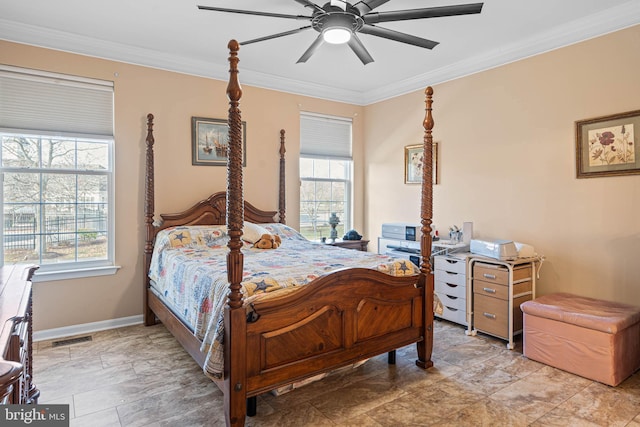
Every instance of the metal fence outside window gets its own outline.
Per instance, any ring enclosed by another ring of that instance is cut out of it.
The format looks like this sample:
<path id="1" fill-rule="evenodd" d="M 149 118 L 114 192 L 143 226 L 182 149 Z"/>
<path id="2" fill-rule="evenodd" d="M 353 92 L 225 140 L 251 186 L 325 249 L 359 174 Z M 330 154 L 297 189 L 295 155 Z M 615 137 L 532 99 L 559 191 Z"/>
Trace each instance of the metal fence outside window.
<path id="1" fill-rule="evenodd" d="M 39 230 L 35 214 L 28 217 L 23 214 L 18 220 L 10 216 L 5 216 L 3 231 L 3 241 L 5 251 L 15 249 L 35 250 L 37 241 L 43 235 L 46 245 L 71 245 L 78 241 L 90 241 L 106 234 L 108 227 L 106 214 L 81 214 L 76 217 L 69 215 L 53 216 L 45 219 L 43 230 Z"/>

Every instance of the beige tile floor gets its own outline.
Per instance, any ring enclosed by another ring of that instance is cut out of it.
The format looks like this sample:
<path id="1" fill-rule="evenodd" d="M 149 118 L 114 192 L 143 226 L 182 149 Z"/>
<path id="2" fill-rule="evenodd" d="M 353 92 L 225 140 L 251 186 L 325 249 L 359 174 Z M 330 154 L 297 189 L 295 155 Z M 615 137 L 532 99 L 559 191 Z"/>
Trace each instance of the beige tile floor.
<path id="1" fill-rule="evenodd" d="M 276 397 L 270 393 L 258 397 L 258 415 L 247 419 L 247 426 L 601 426 L 621 426 L 640 427 L 640 371 L 615 388 L 585 379 L 524 358 L 520 341 L 513 351 L 507 350 L 505 342 L 488 336 L 467 337 L 462 326 L 436 320 L 433 359 L 435 366 L 426 372 L 415 366 L 415 347 L 409 346 L 399 350 L 395 367 L 388 365 L 385 354 L 372 359 L 360 367 L 333 374 L 321 380 Z M 62 403 L 70 405 L 71 426 L 224 426 L 222 394 L 161 324 L 148 328 L 142 325 L 94 333 L 91 342 L 52 347 L 51 342 L 42 341 L 34 344 L 34 379 L 41 392 L 40 403 Z"/>

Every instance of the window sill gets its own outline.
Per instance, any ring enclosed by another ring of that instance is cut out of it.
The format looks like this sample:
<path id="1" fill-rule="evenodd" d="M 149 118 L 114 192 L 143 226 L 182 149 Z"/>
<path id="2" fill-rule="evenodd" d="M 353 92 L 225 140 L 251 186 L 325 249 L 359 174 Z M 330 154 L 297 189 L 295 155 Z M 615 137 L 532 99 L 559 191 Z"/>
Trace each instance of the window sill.
<path id="1" fill-rule="evenodd" d="M 81 278 L 111 275 L 115 274 L 121 267 L 119 266 L 106 266 L 102 267 L 95 267 L 91 268 L 67 270 L 53 271 L 43 271 L 37 270 L 32 279 L 33 283 Z"/>

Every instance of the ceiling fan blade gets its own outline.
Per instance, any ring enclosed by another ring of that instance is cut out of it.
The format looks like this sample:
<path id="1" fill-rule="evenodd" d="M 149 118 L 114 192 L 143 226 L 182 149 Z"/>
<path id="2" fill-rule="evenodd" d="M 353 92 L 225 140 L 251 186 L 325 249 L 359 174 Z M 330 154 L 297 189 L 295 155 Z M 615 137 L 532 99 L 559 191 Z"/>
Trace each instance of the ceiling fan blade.
<path id="1" fill-rule="evenodd" d="M 300 4 L 304 6 L 304 7 L 308 7 L 312 8 L 316 10 L 323 11 L 323 9 L 318 5 L 310 1 L 306 0 L 293 0 Z"/>
<path id="2" fill-rule="evenodd" d="M 432 49 L 440 43 L 434 41 L 388 29 L 366 24 L 359 30 L 360 33 L 372 35 L 391 40 L 429 49 Z"/>
<path id="3" fill-rule="evenodd" d="M 352 34 L 352 35 L 348 43 L 349 46 L 358 57 L 364 65 L 366 65 L 374 60 L 365 47 L 361 41 L 356 35 L 357 34 Z"/>
<path id="4" fill-rule="evenodd" d="M 275 34 L 254 39 L 239 43 L 241 46 L 272 39 L 281 37 L 298 33 L 302 31 L 313 27 L 309 26 L 304 26 L 306 27 L 301 27 L 297 29 L 287 31 Z"/>
<path id="5" fill-rule="evenodd" d="M 253 11 L 234 9 L 223 8 L 208 6 L 197 5 L 198 9 L 204 10 L 233 13 L 252 15 L 271 17 L 285 18 L 292 19 L 304 19 L 306 20 L 311 19 L 311 16 L 294 15 L 282 14 L 267 12 Z"/>
<path id="6" fill-rule="evenodd" d="M 388 2 L 390 0 L 362 0 L 352 6 L 359 11 L 362 16 L 370 12 L 374 9 Z"/>
<path id="7" fill-rule="evenodd" d="M 481 13 L 483 3 L 475 3 L 473 4 L 468 4 L 427 8 L 402 10 L 398 11 L 378 12 L 370 13 L 362 17 L 365 23 L 372 24 L 383 22 L 400 21 L 405 20 L 440 17 L 464 15 Z"/>
<path id="8" fill-rule="evenodd" d="M 318 47 L 319 47 L 323 44 L 324 40 L 322 34 L 319 34 L 317 38 L 315 40 L 310 46 L 303 54 L 298 60 L 296 63 L 304 63 L 314 54 Z"/>

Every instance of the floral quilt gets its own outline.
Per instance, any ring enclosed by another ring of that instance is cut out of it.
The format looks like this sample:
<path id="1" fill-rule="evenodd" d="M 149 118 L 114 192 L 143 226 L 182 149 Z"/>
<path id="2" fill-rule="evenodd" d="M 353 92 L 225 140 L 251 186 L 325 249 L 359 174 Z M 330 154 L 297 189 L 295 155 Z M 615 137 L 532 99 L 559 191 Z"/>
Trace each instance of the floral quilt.
<path id="1" fill-rule="evenodd" d="M 212 378 L 221 378 L 223 371 L 223 312 L 228 292 L 226 265 L 227 244 L 229 240 L 225 226 L 181 226 L 162 230 L 157 235 L 149 273 L 153 290 L 193 331 L 203 343 L 202 349 L 207 355 L 204 372 Z M 370 253 L 344 249 L 309 241 L 295 230 L 283 224 L 261 224 L 269 233 L 280 235 L 282 243 L 278 249 L 262 249 L 252 248 L 252 243 L 244 242 L 244 271 L 242 289 L 245 303 L 276 295 L 282 290 L 303 286 L 319 276 L 341 268 L 352 267 L 370 268 L 395 276 L 417 275 L 420 271 L 411 261 Z"/>

